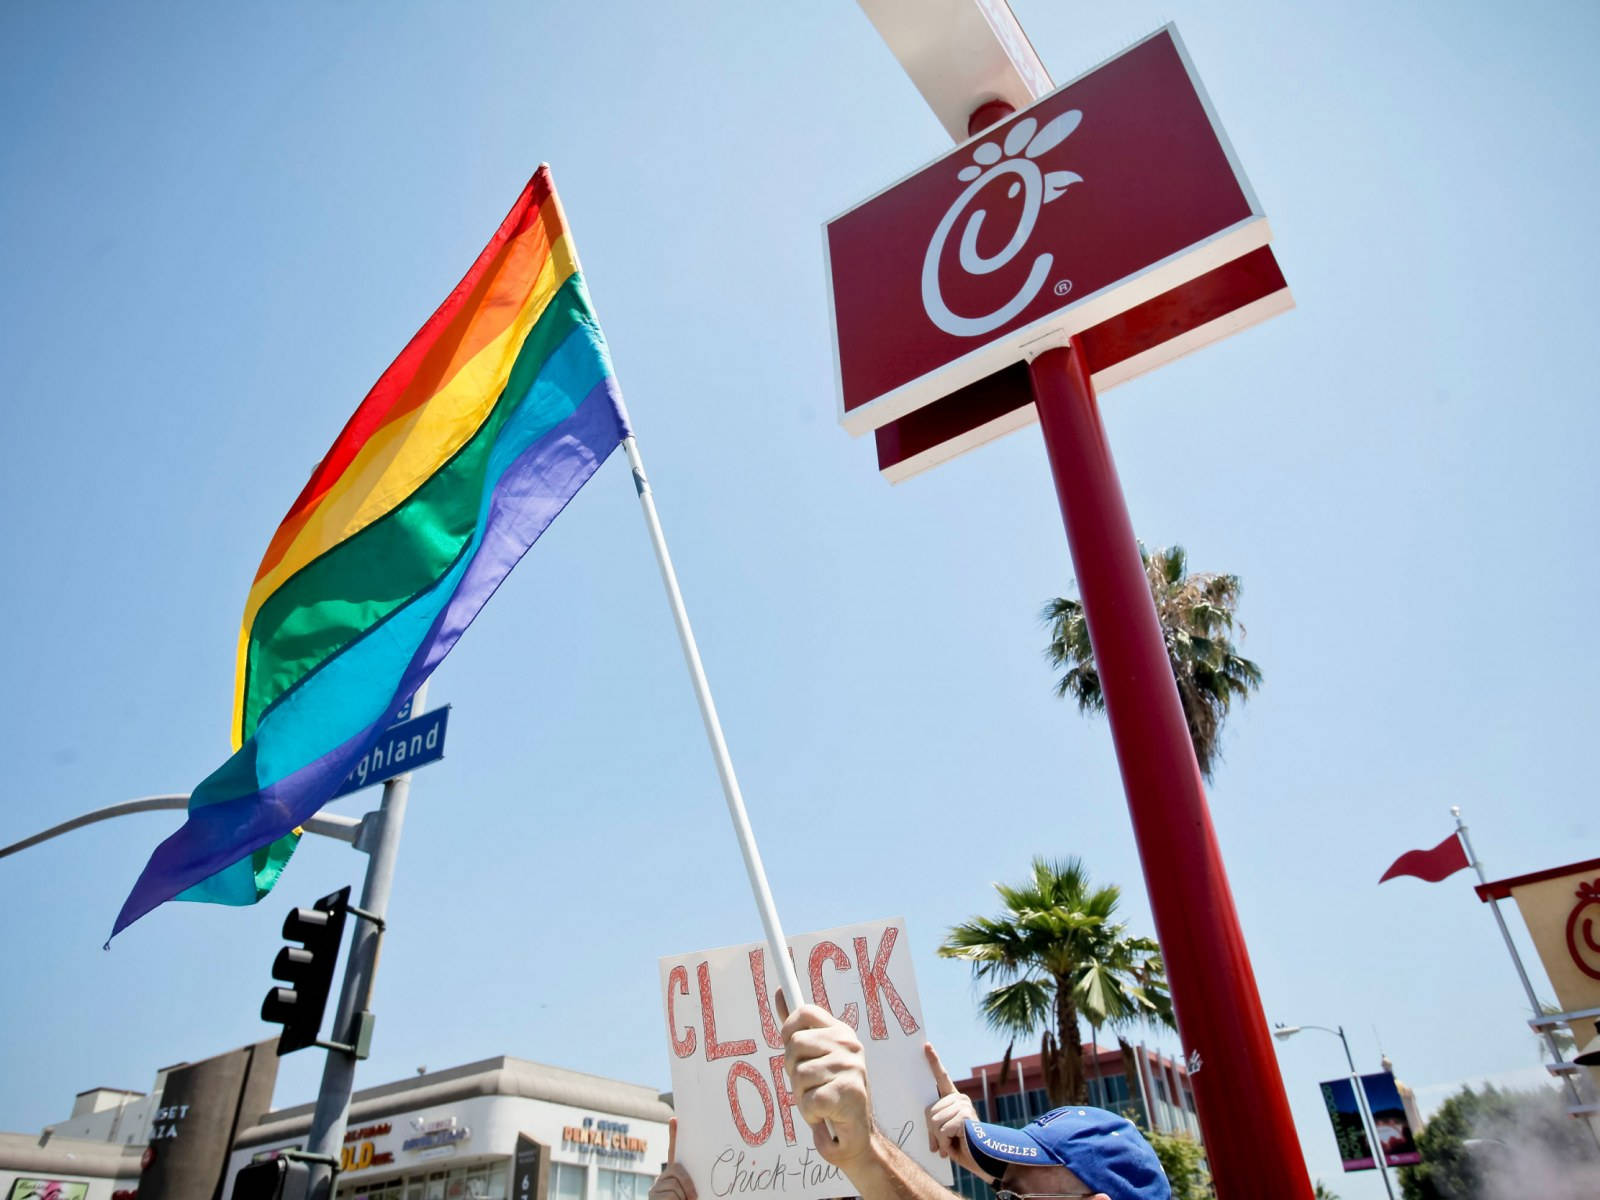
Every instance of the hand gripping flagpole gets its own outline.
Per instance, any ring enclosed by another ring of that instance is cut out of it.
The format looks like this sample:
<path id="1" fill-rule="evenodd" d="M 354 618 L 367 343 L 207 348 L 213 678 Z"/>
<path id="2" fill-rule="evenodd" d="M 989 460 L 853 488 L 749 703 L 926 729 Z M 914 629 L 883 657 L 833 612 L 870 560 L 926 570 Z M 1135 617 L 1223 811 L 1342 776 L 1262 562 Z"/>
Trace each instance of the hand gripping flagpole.
<path id="1" fill-rule="evenodd" d="M 634 437 L 627 436 L 623 443 L 691 678 L 731 818 L 766 935 L 770 959 L 776 966 L 785 998 L 791 1009 L 804 1002 L 745 806 L 655 506 L 653 496 Z"/>

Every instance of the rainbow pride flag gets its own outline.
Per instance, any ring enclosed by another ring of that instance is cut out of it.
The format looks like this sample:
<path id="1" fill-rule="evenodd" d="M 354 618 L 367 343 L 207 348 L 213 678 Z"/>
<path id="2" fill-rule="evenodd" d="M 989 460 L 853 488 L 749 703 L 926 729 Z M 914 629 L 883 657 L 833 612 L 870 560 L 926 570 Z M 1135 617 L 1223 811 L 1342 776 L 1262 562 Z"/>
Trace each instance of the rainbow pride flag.
<path id="1" fill-rule="evenodd" d="M 185 824 L 156 849 L 117 916 L 112 936 L 172 897 L 236 905 L 253 904 L 270 890 L 297 843 L 299 826 L 325 802 L 450 649 L 514 565 L 629 432 L 628 421 L 547 166 L 541 166 L 472 268 L 373 387 L 318 466 L 271 540 L 247 598 L 238 652 L 231 757 L 192 792 Z"/>

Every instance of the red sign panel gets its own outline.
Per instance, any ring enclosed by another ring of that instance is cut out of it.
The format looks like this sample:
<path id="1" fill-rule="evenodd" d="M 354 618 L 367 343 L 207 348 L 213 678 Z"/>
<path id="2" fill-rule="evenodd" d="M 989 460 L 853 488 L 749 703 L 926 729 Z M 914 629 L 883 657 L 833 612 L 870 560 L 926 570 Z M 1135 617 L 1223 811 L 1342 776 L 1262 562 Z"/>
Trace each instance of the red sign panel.
<path id="1" fill-rule="evenodd" d="M 1290 292 L 1270 246 L 1263 246 L 1087 329 L 1078 335 L 1097 395 L 1188 352 L 1257 323 L 1292 306 Z M 894 484 L 1037 420 L 1028 368 L 1021 359 L 874 430 L 880 474 Z"/>
<path id="2" fill-rule="evenodd" d="M 826 225 L 826 239 L 835 323 L 842 424 L 853 434 L 874 430 L 1021 362 L 1035 345 L 1104 325 L 1265 245 L 1270 233 L 1176 34 L 1169 26 Z M 1125 349 L 1124 359 L 1148 353 L 1160 340 Z M 1167 357 L 1194 348 L 1192 337 Z M 1232 330 L 1212 321 L 1213 337 Z M 1138 370 L 1157 364 L 1147 356 Z"/>

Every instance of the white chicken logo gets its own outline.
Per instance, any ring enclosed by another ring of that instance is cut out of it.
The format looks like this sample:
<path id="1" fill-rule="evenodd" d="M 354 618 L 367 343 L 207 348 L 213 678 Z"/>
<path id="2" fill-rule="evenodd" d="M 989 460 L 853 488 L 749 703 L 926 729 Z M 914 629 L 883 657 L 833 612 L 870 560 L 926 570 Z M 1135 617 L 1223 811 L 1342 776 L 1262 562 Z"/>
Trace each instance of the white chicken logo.
<path id="1" fill-rule="evenodd" d="M 928 316 L 939 329 L 956 336 L 971 337 L 991 332 L 1016 316 L 1037 296 L 1050 272 L 1054 256 L 1048 253 L 1037 256 L 1021 289 L 1003 307 L 985 315 L 965 318 L 948 307 L 940 290 L 939 269 L 950 234 L 975 197 L 993 180 L 1008 174 L 1016 176 L 1006 194 L 1009 199 L 1022 193 L 1021 211 L 1013 235 L 998 252 L 985 258 L 976 247 L 986 209 L 976 209 L 963 229 L 958 246 L 961 269 L 974 276 L 992 273 L 1012 261 L 1022 250 L 1034 230 L 1043 205 L 1052 202 L 1083 178 L 1072 171 L 1043 172 L 1035 160 L 1054 149 L 1078 127 L 1083 113 L 1075 109 L 1059 115 L 1040 129 L 1034 117 L 1023 118 L 1007 132 L 1003 147 L 992 140 L 979 143 L 973 151 L 973 164 L 962 169 L 956 178 L 969 184 L 937 225 L 924 260 L 921 279 L 922 300 Z"/>

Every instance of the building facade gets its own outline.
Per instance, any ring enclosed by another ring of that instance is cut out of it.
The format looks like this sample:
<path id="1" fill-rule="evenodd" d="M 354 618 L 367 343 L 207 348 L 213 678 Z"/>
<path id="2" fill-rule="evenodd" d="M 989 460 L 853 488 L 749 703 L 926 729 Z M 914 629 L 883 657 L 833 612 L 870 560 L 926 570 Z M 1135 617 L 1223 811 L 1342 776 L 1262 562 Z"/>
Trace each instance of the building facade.
<path id="1" fill-rule="evenodd" d="M 643 1200 L 666 1157 L 670 1106 L 652 1089 L 505 1056 L 358 1091 L 353 1098 L 335 1200 L 624 1200 Z M 305 1144 L 313 1109 L 310 1103 L 266 1114 L 236 1139 L 222 1194 L 231 1195 L 233 1178 L 244 1165 Z"/>
<path id="2" fill-rule="evenodd" d="M 499 1057 L 360 1090 L 353 1097 L 336 1200 L 643 1200 L 666 1155 L 671 1108 L 654 1089 L 508 1057 Z M 161 1070 L 150 1093 L 99 1087 L 77 1094 L 70 1117 L 36 1134 L 0 1133 L 0 1200 L 226 1200 L 243 1165 L 305 1145 L 314 1104 L 269 1110 L 277 1058 L 270 1042 Z"/>
<path id="3" fill-rule="evenodd" d="M 1200 1142 L 1201 1136 L 1188 1072 L 1182 1062 L 1139 1045 L 1133 1048 L 1133 1079 L 1119 1049 L 1106 1049 L 1085 1042 L 1082 1050 L 1089 1104 L 1124 1114 L 1143 1129 L 1170 1134 L 1184 1134 Z M 1019 1127 L 1050 1110 L 1039 1053 L 973 1067 L 968 1078 L 954 1080 L 955 1086 L 972 1100 L 981 1120 Z M 971 1200 L 991 1200 L 992 1192 L 984 1181 L 957 1166 L 955 1190 Z"/>

